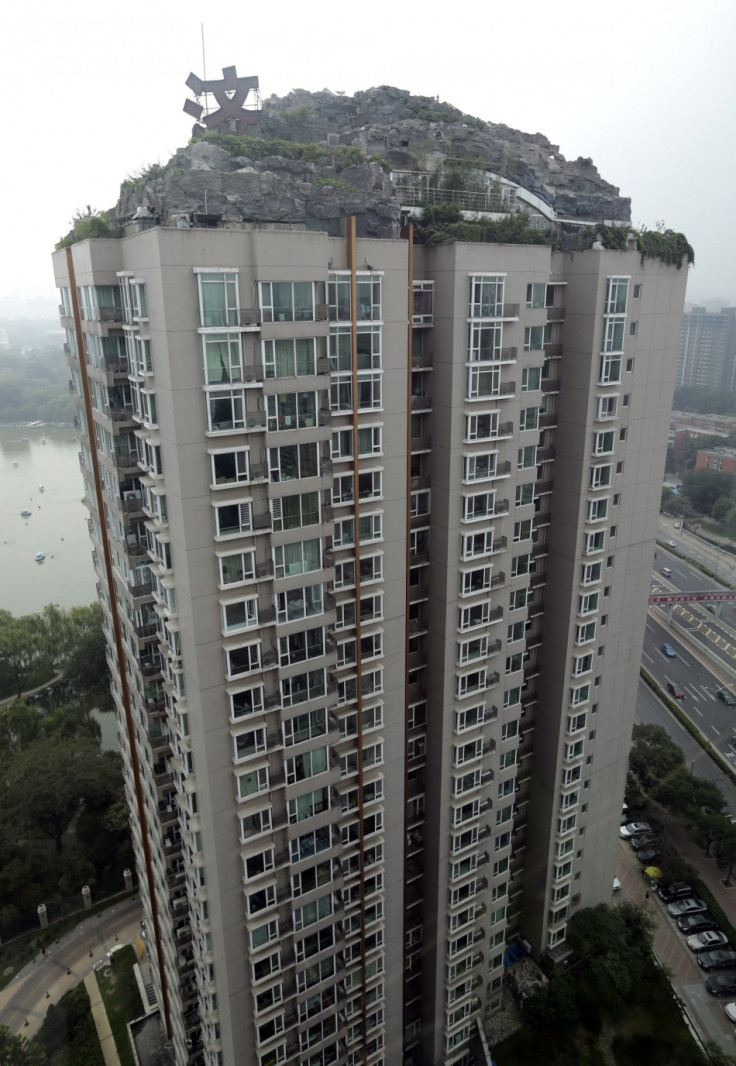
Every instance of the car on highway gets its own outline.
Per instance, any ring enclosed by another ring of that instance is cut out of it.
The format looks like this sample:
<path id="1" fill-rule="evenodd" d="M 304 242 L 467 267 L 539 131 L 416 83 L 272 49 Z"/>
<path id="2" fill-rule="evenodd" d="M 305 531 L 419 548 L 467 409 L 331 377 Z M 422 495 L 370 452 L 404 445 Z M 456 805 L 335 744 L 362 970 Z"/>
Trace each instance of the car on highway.
<path id="1" fill-rule="evenodd" d="M 732 1002 L 724 1005 L 724 1010 L 727 1016 L 732 1022 L 736 1023 L 736 1002 Z"/>
<path id="2" fill-rule="evenodd" d="M 668 680 L 667 685 L 667 689 L 670 694 L 676 699 L 681 700 L 685 699 L 686 693 L 674 683 Z"/>
<path id="3" fill-rule="evenodd" d="M 707 930 L 719 930 L 718 921 L 708 912 L 706 911 L 701 913 L 686 915 L 678 919 L 676 923 L 680 931 L 688 935 Z"/>
<path id="4" fill-rule="evenodd" d="M 677 900 L 667 905 L 667 910 L 669 915 L 674 918 L 678 918 L 692 914 L 701 913 L 707 911 L 707 905 L 703 900 L 698 897 L 688 897 L 683 899 Z"/>
<path id="5" fill-rule="evenodd" d="M 674 900 L 694 895 L 694 891 L 693 887 L 690 883 L 682 881 L 676 881 L 665 885 L 661 885 L 658 890 L 658 894 L 663 901 L 668 903 Z"/>
<path id="6" fill-rule="evenodd" d="M 697 963 L 703 969 L 712 971 L 733 969 L 736 965 L 736 951 L 724 948 L 718 948 L 700 953 L 697 955 Z"/>
<path id="7" fill-rule="evenodd" d="M 736 994 L 736 972 L 730 971 L 716 973 L 708 977 L 704 983 L 708 992 L 715 996 L 733 995 Z"/>
<path id="8" fill-rule="evenodd" d="M 726 934 L 721 931 L 709 930 L 705 930 L 688 938 L 686 942 L 689 949 L 695 952 L 707 951 L 719 948 L 730 947 Z"/>
<path id="9" fill-rule="evenodd" d="M 672 658 L 677 657 L 677 653 L 671 644 L 667 642 L 663 642 L 661 646 L 661 650 L 667 657 Z"/>
<path id="10" fill-rule="evenodd" d="M 728 706 L 736 706 L 736 698 L 728 689 L 721 688 L 715 693 L 718 699 Z"/>
<path id="11" fill-rule="evenodd" d="M 648 823 L 642 822 L 628 822 L 620 827 L 620 836 L 625 839 L 629 838 L 642 833 L 647 833 L 652 831 L 651 827 Z"/>

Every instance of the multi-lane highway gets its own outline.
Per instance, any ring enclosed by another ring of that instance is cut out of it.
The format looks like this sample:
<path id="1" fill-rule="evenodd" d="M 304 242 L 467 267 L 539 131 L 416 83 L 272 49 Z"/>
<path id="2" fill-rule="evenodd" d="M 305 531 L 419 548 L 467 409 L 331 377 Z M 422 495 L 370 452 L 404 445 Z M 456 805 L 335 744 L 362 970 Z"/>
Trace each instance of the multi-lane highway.
<path id="1" fill-rule="evenodd" d="M 708 610 L 705 603 L 686 603 L 668 607 L 651 607 L 646 628 L 642 662 L 647 671 L 666 689 L 669 682 L 685 694 L 679 702 L 683 710 L 702 733 L 736 767 L 736 749 L 730 743 L 736 736 L 736 706 L 729 706 L 717 697 L 718 689 L 727 688 L 736 694 L 736 607 L 730 603 L 717 606 L 715 615 Z M 736 814 L 736 789 L 729 785 L 718 768 L 664 709 L 662 705 L 646 687 L 641 684 L 637 704 L 637 721 L 662 723 L 684 751 L 696 774 L 722 783 L 732 811 Z M 652 578 L 652 592 L 723 590 L 721 586 L 659 545 Z M 661 648 L 665 641 L 675 649 L 676 657 L 668 657 Z M 663 566 L 671 572 L 666 575 L 660 574 Z"/>

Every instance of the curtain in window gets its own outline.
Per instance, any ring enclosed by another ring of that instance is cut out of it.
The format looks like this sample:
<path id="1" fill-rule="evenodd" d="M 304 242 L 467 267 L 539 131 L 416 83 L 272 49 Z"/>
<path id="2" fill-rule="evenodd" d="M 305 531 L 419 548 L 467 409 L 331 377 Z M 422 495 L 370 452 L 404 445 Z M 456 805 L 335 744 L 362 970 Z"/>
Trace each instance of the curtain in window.
<path id="1" fill-rule="evenodd" d="M 228 325 L 225 294 L 225 284 L 221 279 L 213 280 L 202 278 L 200 287 L 202 307 L 203 326 L 223 326 Z"/>
<path id="2" fill-rule="evenodd" d="M 315 372 L 314 343 L 313 339 L 301 339 L 295 341 L 296 351 L 296 374 L 302 376 L 316 373 Z"/>
<path id="3" fill-rule="evenodd" d="M 310 321 L 314 319 L 313 302 L 313 286 L 311 282 L 293 282 L 294 321 Z"/>

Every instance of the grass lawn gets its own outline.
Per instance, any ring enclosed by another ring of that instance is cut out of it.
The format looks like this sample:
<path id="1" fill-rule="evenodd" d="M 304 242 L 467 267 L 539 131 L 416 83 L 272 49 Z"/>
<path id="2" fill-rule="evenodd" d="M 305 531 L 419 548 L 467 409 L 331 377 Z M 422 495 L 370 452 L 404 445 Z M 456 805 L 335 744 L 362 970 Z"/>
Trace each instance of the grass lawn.
<path id="1" fill-rule="evenodd" d="M 128 1022 L 141 1016 L 144 1011 L 134 972 L 136 955 L 132 946 L 128 945 L 113 953 L 111 962 L 97 973 L 98 983 L 122 1066 L 134 1066 L 134 1060 L 127 1029 Z"/>

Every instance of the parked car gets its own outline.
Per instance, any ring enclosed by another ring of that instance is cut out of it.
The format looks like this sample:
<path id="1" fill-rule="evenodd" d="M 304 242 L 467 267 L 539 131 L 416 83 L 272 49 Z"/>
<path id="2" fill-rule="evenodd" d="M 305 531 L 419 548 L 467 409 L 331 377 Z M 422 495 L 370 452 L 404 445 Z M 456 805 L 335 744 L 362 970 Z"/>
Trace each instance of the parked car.
<path id="1" fill-rule="evenodd" d="M 658 862 L 662 855 L 661 844 L 654 844 L 637 852 L 637 860 L 645 866 L 648 866 L 656 862 Z"/>
<path id="2" fill-rule="evenodd" d="M 736 994 L 736 972 L 730 971 L 716 973 L 708 977 L 705 982 L 706 989 L 714 996 L 732 995 Z"/>
<path id="3" fill-rule="evenodd" d="M 671 902 L 667 907 L 668 913 L 674 918 L 679 918 L 689 914 L 695 914 L 707 911 L 707 905 L 703 900 L 698 897 L 687 897 Z"/>
<path id="4" fill-rule="evenodd" d="M 672 548 L 676 547 L 676 542 L 673 540 L 668 540 L 666 543 L 668 547 Z"/>
<path id="5" fill-rule="evenodd" d="M 629 822 L 620 827 L 620 836 L 625 839 L 644 833 L 651 832 L 652 828 L 648 823 L 642 822 Z"/>
<path id="6" fill-rule="evenodd" d="M 736 699 L 729 690 L 722 688 L 716 692 L 716 697 L 728 706 L 736 706 Z"/>
<path id="7" fill-rule="evenodd" d="M 674 698 L 679 700 L 683 700 L 686 696 L 685 692 L 678 686 L 674 683 L 668 680 L 667 685 L 667 690 Z"/>
<path id="8" fill-rule="evenodd" d="M 736 965 L 736 951 L 729 948 L 718 948 L 711 950 L 702 952 L 698 954 L 697 959 L 698 964 L 702 969 L 715 971 L 733 969 Z"/>
<path id="9" fill-rule="evenodd" d="M 726 934 L 721 931 L 709 930 L 705 930 L 688 938 L 686 942 L 688 947 L 694 952 L 709 951 L 721 947 L 730 947 Z"/>
<path id="10" fill-rule="evenodd" d="M 719 930 L 718 921 L 708 912 L 706 912 L 686 915 L 678 919 L 676 923 L 680 931 L 688 935 L 707 930 Z"/>
<path id="11" fill-rule="evenodd" d="M 736 1002 L 732 1002 L 724 1005 L 724 1010 L 727 1016 L 732 1022 L 736 1023 Z"/>
<path id="12" fill-rule="evenodd" d="M 671 644 L 667 642 L 663 642 L 661 646 L 661 650 L 666 656 L 670 658 L 677 657 L 677 653 Z"/>
<path id="13" fill-rule="evenodd" d="M 661 837 L 657 834 L 653 832 L 648 832 L 635 835 L 629 838 L 629 842 L 633 850 L 637 851 L 652 845 L 656 845 L 661 843 Z"/>
<path id="14" fill-rule="evenodd" d="M 663 901 L 668 903 L 674 900 L 694 895 L 694 889 L 690 883 L 682 881 L 676 881 L 665 885 L 661 885 L 658 890 L 658 894 Z"/>

